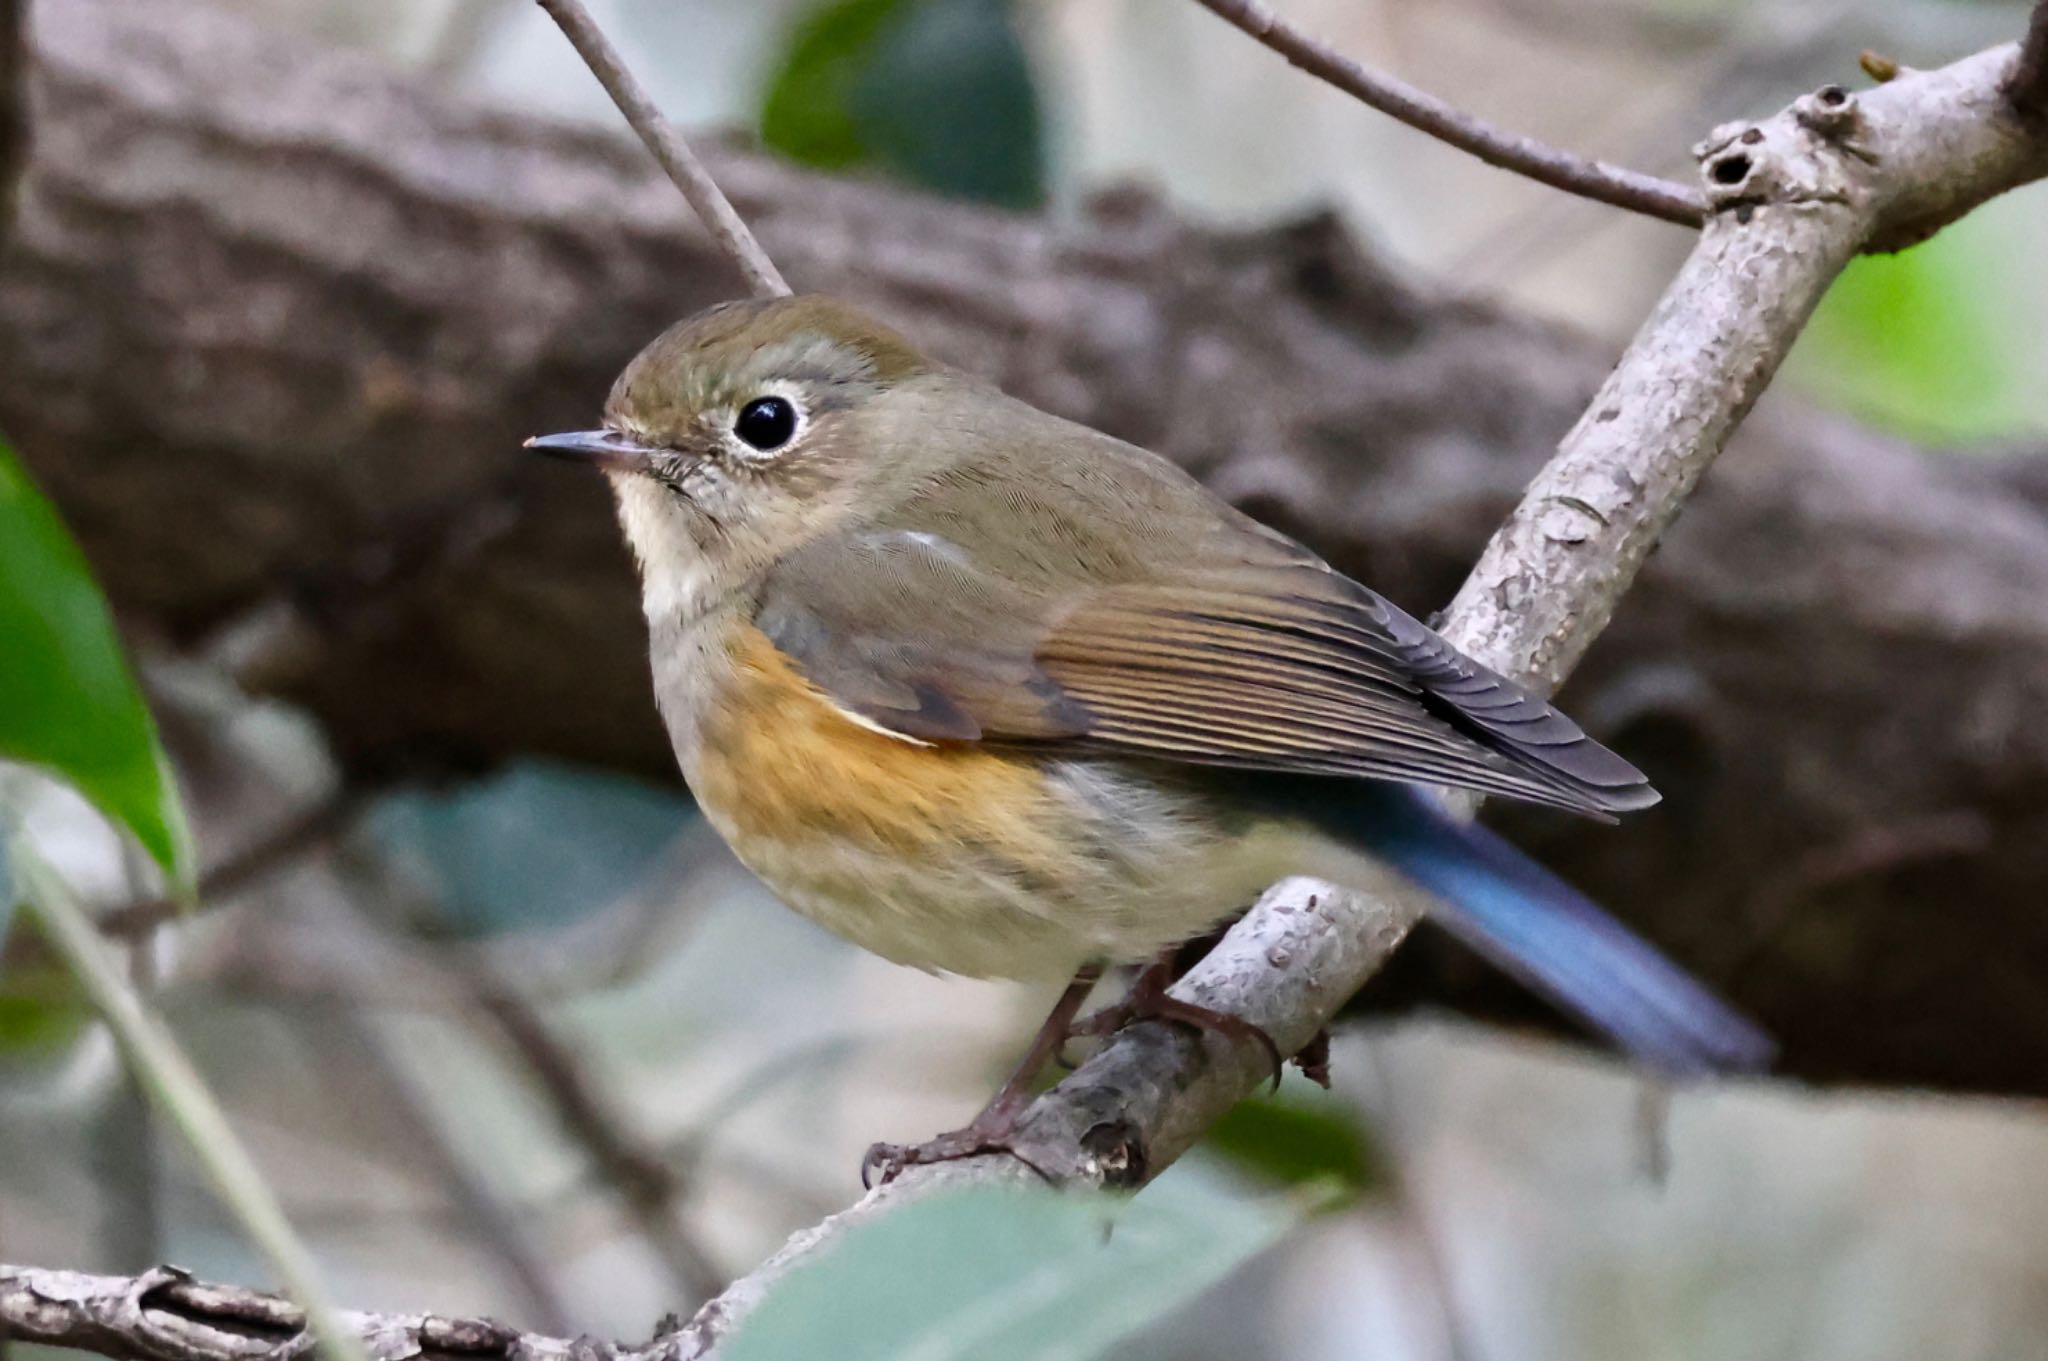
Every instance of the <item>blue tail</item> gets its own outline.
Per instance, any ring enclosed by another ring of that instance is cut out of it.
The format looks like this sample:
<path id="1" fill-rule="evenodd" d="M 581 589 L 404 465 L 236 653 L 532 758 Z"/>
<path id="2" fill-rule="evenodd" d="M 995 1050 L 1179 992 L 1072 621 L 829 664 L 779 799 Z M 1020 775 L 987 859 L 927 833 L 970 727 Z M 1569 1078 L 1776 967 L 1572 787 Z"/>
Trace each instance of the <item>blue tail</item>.
<path id="1" fill-rule="evenodd" d="M 1342 829 L 1353 842 L 1438 899 L 1441 924 L 1507 971 L 1603 1032 L 1632 1054 L 1676 1077 L 1726 1070 L 1758 1070 L 1768 1066 L 1775 1048 L 1765 1035 L 1565 882 L 1483 827 L 1454 819 L 1418 790 L 1387 785 L 1359 785 L 1357 801 L 1345 809 Z"/>

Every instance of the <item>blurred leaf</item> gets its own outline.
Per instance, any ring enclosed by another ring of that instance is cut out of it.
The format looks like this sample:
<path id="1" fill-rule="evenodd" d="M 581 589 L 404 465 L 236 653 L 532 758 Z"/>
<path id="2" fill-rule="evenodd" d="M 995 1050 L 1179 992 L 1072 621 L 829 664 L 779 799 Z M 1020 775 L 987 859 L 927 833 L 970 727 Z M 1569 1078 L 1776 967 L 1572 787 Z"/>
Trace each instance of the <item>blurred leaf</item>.
<path id="1" fill-rule="evenodd" d="M 772 148 L 819 168 L 881 167 L 915 183 L 959 197 L 1023 208 L 1043 202 L 1045 174 L 1040 107 L 1029 61 L 1013 21 L 1009 0 L 828 0 L 798 27 L 762 105 L 762 137 Z"/>
<path id="2" fill-rule="evenodd" d="M 1369 1191 L 1384 1180 L 1377 1148 L 1354 1112 L 1333 1099 L 1323 1101 L 1256 1099 L 1241 1102 L 1211 1128 L 1203 1146 L 1241 1168 L 1283 1185 L 1334 1184 L 1353 1196 Z"/>
<path id="3" fill-rule="evenodd" d="M 870 57 L 880 25 L 907 0 L 828 0 L 797 26 L 763 101 L 760 132 L 767 145 L 798 161 L 823 169 L 849 169 L 869 160 L 869 150 L 858 129 L 851 107 L 852 92 Z"/>
<path id="4" fill-rule="evenodd" d="M 483 934 L 565 924 L 610 906 L 639 886 L 660 853 L 697 813 L 683 794 L 619 776 L 540 761 L 516 763 L 497 776 L 450 792 L 405 792 L 381 801 L 368 824 L 387 848 L 408 857 L 431 877 L 448 924 L 460 934 Z"/>
<path id="5" fill-rule="evenodd" d="M 0 1057 L 40 1059 L 66 1053 L 90 1023 L 93 1015 L 82 994 L 67 978 L 45 968 L 9 977 L 0 992 Z"/>
<path id="6" fill-rule="evenodd" d="M 1798 385 L 1860 417 L 1925 440 L 2007 436 L 2031 423 L 2048 422 L 2048 386 L 2041 382 L 2041 368 L 2048 355 L 2034 311 L 2037 285 L 2028 285 L 2029 236 L 2038 231 L 2038 206 L 2021 225 L 1990 209 L 1962 220 L 1925 243 L 1898 254 L 1858 257 L 1829 291 L 1796 349 L 1789 372 Z"/>
<path id="7" fill-rule="evenodd" d="M 190 848 L 184 817 L 151 718 L 125 661 L 105 602 L 82 555 L 47 500 L 34 488 L 6 445 L 0 443 L 0 660 L 0 757 L 46 767 L 73 784 L 106 815 L 127 827 L 176 884 L 187 882 Z"/>
<path id="8" fill-rule="evenodd" d="M 1304 1197 L 1246 1199 L 1204 1187 L 1192 1176 L 1176 1175 L 1134 1200 L 1039 1189 L 972 1188 L 932 1196 L 850 1229 L 839 1246 L 780 1281 L 721 1351 L 731 1361 L 899 1361 L 1011 1361 L 1055 1357 L 1083 1361 L 1199 1293 L 1275 1240 L 1316 1206 Z"/>
<path id="9" fill-rule="evenodd" d="M 1015 28 L 1007 0 L 919 0 L 894 12 L 879 30 L 875 48 L 853 91 L 853 107 L 866 139 L 884 164 L 909 180 L 955 196 L 1017 208 L 1031 208 L 1043 201 L 1045 189 L 1040 111 L 1028 59 Z"/>

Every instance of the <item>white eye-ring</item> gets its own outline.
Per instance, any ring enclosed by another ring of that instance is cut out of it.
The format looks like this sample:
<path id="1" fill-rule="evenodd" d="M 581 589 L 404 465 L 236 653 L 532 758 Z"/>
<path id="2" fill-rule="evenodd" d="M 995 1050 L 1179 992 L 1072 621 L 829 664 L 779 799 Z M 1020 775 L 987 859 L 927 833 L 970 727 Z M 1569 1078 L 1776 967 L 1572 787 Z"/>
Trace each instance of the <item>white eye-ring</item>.
<path id="1" fill-rule="evenodd" d="M 736 453 L 745 458 L 766 458 L 778 454 L 799 436 L 807 423 L 807 416 L 794 392 L 777 387 L 769 389 L 743 403 L 734 414 L 731 429 Z"/>

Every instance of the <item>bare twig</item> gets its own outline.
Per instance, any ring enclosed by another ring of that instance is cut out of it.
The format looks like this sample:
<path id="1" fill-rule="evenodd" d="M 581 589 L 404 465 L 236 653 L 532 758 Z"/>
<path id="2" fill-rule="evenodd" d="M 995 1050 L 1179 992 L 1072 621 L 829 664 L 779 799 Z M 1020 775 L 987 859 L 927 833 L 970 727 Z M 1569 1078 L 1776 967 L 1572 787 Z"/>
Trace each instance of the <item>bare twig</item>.
<path id="1" fill-rule="evenodd" d="M 425 1157 L 435 1182 L 445 1189 L 471 1239 L 501 1267 L 508 1283 L 523 1296 L 540 1328 L 568 1333 L 573 1325 L 568 1303 L 556 1285 L 549 1264 L 535 1244 L 522 1215 L 518 1214 L 448 1141 L 441 1124 L 398 1055 L 369 1015 L 354 1006 L 340 1005 L 317 1022 L 322 1027 L 341 1026 L 340 1043 L 383 1089 L 383 1107 L 407 1130 L 402 1142 Z M 323 1030 L 323 1038 L 333 1039 L 331 1032 Z"/>
<path id="2" fill-rule="evenodd" d="M 696 1303 L 716 1293 L 727 1279 L 677 1220 L 685 1190 L 680 1174 L 654 1149 L 644 1146 L 628 1133 L 625 1122 L 547 1021 L 513 988 L 472 960 L 452 965 L 475 1010 L 490 1022 L 538 1083 L 563 1130 L 588 1153 L 604 1183 L 612 1189 L 640 1232 L 661 1260 L 675 1286 Z"/>
<path id="3" fill-rule="evenodd" d="M 348 784 L 332 796 L 292 815 L 244 848 L 201 872 L 197 892 L 201 905 L 214 905 L 265 879 L 270 874 L 342 837 L 378 790 L 362 784 Z M 97 918 L 103 934 L 122 939 L 141 937 L 189 910 L 171 899 L 147 899 L 112 909 Z"/>
<path id="4" fill-rule="evenodd" d="M 543 9 L 555 20 L 647 148 L 683 194 L 725 254 L 746 279 L 751 291 L 759 297 L 785 296 L 792 290 L 682 136 L 672 127 L 629 72 L 620 56 L 580 0 L 537 0 Z"/>
<path id="5" fill-rule="evenodd" d="M 2048 120 L 2048 0 L 2037 0 L 2021 48 L 2020 56 L 2005 87 L 2005 94 L 2023 117 L 2036 122 Z"/>
<path id="6" fill-rule="evenodd" d="M 350 913 L 364 931 L 377 933 L 379 945 L 406 945 L 414 950 L 391 950 L 407 962 L 422 944 L 433 948 L 428 961 L 437 990 L 449 994 L 457 1015 L 488 1028 L 530 1076 L 564 1134 L 588 1155 L 599 1180 L 611 1191 L 666 1270 L 678 1295 L 696 1303 L 716 1292 L 726 1279 L 677 1217 L 686 1199 L 685 1181 L 656 1147 L 638 1140 L 578 1056 L 524 992 L 482 956 L 444 939 L 447 930 L 430 905 L 409 895 L 394 879 L 381 901 L 394 909 L 383 922 L 361 911 Z"/>
<path id="7" fill-rule="evenodd" d="M 1491 164 L 1576 195 L 1684 226 L 1700 226 L 1709 209 L 1705 197 L 1692 187 L 1578 155 L 1496 127 L 1416 87 L 1345 56 L 1289 24 L 1260 0 L 1198 0 L 1203 6 L 1302 69 L 1413 128 Z"/>

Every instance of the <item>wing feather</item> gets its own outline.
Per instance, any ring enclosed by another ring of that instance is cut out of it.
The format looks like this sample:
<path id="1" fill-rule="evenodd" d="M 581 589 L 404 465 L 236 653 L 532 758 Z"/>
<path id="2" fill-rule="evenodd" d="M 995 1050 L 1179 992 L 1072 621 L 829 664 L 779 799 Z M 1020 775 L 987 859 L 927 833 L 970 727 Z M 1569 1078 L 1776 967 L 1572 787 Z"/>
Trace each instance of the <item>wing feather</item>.
<path id="1" fill-rule="evenodd" d="M 1240 768 L 1437 783 L 1502 794 L 1600 816 L 1657 801 L 1642 775 L 1536 696 L 1470 659 L 1421 623 L 1289 541 L 1235 514 L 1169 468 L 1142 463 L 1149 517 L 1174 508 L 1206 518 L 1141 563 L 1111 534 L 1096 542 L 1029 487 L 960 487 L 899 511 L 896 524 L 826 535 L 780 562 L 762 585 L 755 622 L 833 700 L 869 721 L 924 741 L 994 741 Z M 1044 551 L 1021 551 L 1014 536 L 980 530 L 1004 555 L 987 563 L 932 525 L 961 533 L 985 505 L 1065 528 Z M 1104 496 L 1114 479 L 1065 490 Z"/>

